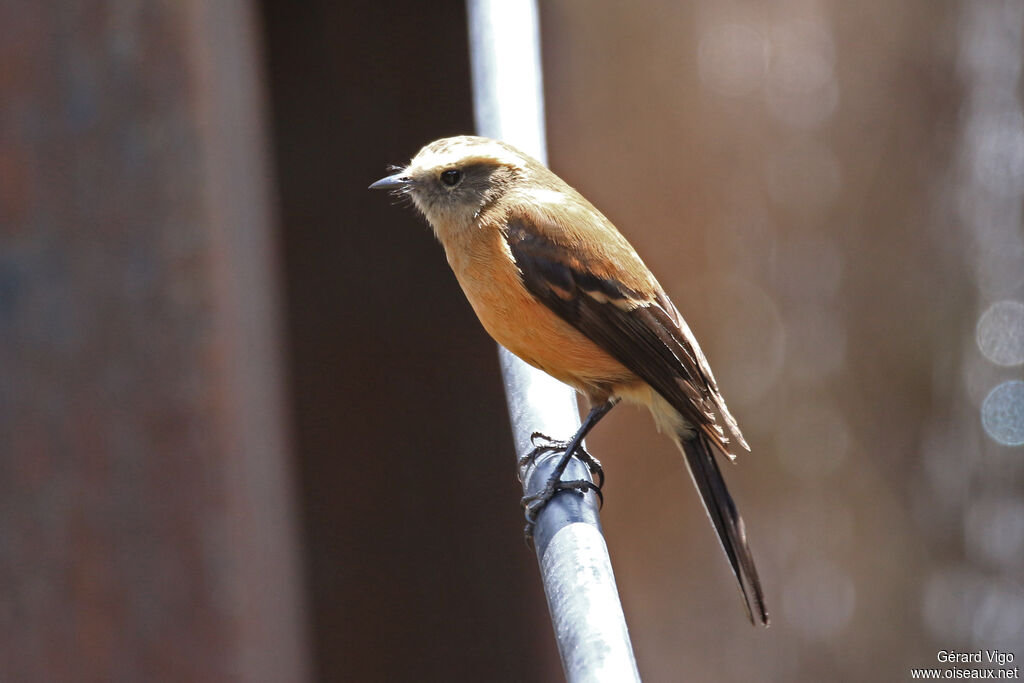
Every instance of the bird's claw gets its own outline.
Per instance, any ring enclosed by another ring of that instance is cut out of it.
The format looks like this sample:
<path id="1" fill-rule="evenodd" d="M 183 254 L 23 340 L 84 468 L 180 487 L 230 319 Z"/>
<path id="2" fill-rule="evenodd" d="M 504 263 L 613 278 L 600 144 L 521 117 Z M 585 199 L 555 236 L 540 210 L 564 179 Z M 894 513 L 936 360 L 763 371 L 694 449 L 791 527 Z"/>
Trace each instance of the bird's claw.
<path id="1" fill-rule="evenodd" d="M 519 459 L 518 464 L 520 468 L 535 461 L 537 457 L 546 452 L 564 452 L 569 445 L 568 441 L 554 439 L 540 432 L 533 432 L 530 438 L 534 448 Z M 573 455 L 587 466 L 592 475 L 597 479 L 597 489 L 598 491 L 604 486 L 604 472 L 600 461 L 589 453 L 581 444 L 575 450 Z"/>
<path id="2" fill-rule="evenodd" d="M 521 503 L 527 523 L 524 529 L 524 535 L 528 545 L 532 546 L 533 532 L 537 521 L 537 517 L 541 511 L 559 491 L 577 491 L 581 494 L 592 491 L 599 497 L 599 505 L 603 507 L 603 494 L 599 485 L 585 479 L 566 481 L 550 479 L 541 492 L 521 498 Z"/>

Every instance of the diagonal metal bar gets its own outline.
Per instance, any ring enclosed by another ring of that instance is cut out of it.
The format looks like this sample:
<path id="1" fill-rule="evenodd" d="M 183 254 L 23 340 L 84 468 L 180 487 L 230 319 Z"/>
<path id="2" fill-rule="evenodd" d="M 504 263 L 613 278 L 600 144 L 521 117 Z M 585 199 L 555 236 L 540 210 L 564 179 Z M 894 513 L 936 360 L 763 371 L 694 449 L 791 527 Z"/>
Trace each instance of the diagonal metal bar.
<path id="1" fill-rule="evenodd" d="M 566 678 L 570 683 L 597 682 L 627 683 L 640 680 L 600 523 L 596 494 L 563 493 L 555 497 L 539 515 L 534 537 L 543 583 Z M 543 100 L 537 8 L 534 0 L 467 0 L 476 125 L 480 135 L 507 141 L 546 163 Z M 555 438 L 568 438 L 581 425 L 573 390 L 498 347 L 517 457 L 532 451 L 531 434 L 537 430 Z M 523 467 L 519 472 L 525 496 L 540 492 L 552 471 L 558 454 L 552 452 Z M 573 459 L 563 477 L 568 480 L 591 477 L 586 466 Z"/>

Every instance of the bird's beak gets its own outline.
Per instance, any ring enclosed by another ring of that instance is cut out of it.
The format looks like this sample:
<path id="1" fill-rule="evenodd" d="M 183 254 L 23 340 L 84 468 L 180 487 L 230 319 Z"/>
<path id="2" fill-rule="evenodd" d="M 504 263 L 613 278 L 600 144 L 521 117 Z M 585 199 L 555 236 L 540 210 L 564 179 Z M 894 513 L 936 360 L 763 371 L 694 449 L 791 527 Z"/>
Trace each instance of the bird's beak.
<path id="1" fill-rule="evenodd" d="M 369 185 L 368 189 L 397 189 L 409 184 L 411 180 L 404 170 L 381 179 Z"/>

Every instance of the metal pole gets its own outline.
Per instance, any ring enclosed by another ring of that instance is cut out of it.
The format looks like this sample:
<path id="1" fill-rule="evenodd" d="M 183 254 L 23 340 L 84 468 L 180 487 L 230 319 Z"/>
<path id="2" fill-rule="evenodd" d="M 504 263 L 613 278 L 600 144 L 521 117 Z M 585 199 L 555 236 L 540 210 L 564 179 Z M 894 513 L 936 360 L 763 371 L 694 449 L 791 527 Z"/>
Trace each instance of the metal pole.
<path id="1" fill-rule="evenodd" d="M 600 682 L 627 683 L 640 680 L 599 519 L 596 494 L 561 493 L 540 513 L 533 538 L 566 679 L 571 683 Z M 480 135 L 507 141 L 546 163 L 542 85 L 537 10 L 534 0 L 467 0 L 476 125 Z M 498 347 L 517 457 L 532 451 L 531 434 L 538 430 L 554 438 L 568 439 L 581 424 L 573 390 Z M 519 470 L 525 496 L 541 491 L 553 468 L 557 454 L 549 454 Z M 564 473 L 566 479 L 590 478 L 586 467 L 574 459 Z"/>

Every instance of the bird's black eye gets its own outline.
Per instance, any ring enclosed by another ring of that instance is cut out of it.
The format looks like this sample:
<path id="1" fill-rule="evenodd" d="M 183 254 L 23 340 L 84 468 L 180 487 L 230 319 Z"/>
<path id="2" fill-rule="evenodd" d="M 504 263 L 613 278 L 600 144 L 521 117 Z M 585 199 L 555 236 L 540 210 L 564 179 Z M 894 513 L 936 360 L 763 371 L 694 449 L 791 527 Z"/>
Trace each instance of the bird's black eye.
<path id="1" fill-rule="evenodd" d="M 453 187 L 461 181 L 463 177 L 462 171 L 455 169 L 450 169 L 441 173 L 440 177 L 442 182 L 449 187 Z"/>

